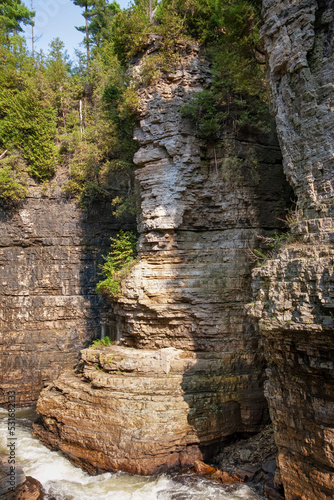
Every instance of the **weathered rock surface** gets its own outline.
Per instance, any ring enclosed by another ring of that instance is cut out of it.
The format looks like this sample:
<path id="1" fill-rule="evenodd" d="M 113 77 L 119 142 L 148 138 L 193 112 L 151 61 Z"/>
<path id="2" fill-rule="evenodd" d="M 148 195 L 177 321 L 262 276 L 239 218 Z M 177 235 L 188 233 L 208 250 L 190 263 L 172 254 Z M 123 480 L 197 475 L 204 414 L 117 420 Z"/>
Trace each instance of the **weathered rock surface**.
<path id="1" fill-rule="evenodd" d="M 261 484 L 265 493 L 266 498 L 274 500 L 279 500 L 284 498 L 280 489 L 275 487 L 275 477 L 279 472 L 276 465 L 277 448 L 274 439 L 274 435 L 272 425 L 270 424 L 259 433 L 253 436 L 233 441 L 224 446 L 222 453 L 217 457 L 216 461 L 221 469 L 234 477 L 246 482 L 250 481 L 259 485 Z"/>
<path id="2" fill-rule="evenodd" d="M 43 195 L 41 187 L 33 184 L 29 187 L 29 198 L 16 209 L 10 210 L 4 206 L 0 210 L 0 291 L 1 295 L 0 318 L 1 341 L 0 348 L 0 406 L 7 405 L 7 391 L 16 391 L 16 405 L 27 406 L 35 403 L 43 385 L 58 376 L 62 369 L 73 366 L 77 360 L 79 352 L 99 333 L 100 308 L 106 308 L 106 303 L 96 296 L 95 285 L 98 279 L 97 268 L 101 253 L 106 253 L 110 242 L 109 238 L 121 226 L 113 217 L 110 203 L 98 205 L 87 214 L 81 210 L 73 200 L 67 200 L 60 191 L 57 178 Z"/>
<path id="3" fill-rule="evenodd" d="M 255 273 L 254 286 L 256 300 L 252 312 L 259 317 L 268 361 L 266 392 L 274 425 L 281 475 L 287 500 L 299 498 L 304 500 L 329 499 L 334 495 L 334 415 L 333 411 L 334 389 L 334 353 L 333 340 L 334 324 L 333 277 L 334 249 L 327 241 L 334 241 L 334 233 L 314 230 L 326 228 L 325 220 L 308 220 L 302 227 L 303 233 L 294 232 L 294 242 L 287 245 L 274 260 L 269 261 Z"/>
<path id="4" fill-rule="evenodd" d="M 333 71 L 334 57 L 333 44 L 334 22 L 334 5 L 332 0 L 263 0 L 263 13 L 264 17 L 263 36 L 269 60 L 269 78 L 272 94 L 278 134 L 282 148 L 284 169 L 298 197 L 299 207 L 308 218 L 329 215 L 333 216 L 333 180 L 334 158 L 333 131 L 334 127 L 333 98 Z"/>
<path id="5" fill-rule="evenodd" d="M 1 498 L 5 498 L 5 495 L 10 492 L 15 490 L 24 484 L 26 480 L 26 477 L 20 465 L 16 463 L 12 464 L 12 458 L 7 454 L 0 452 L 0 494 Z"/>
<path id="6" fill-rule="evenodd" d="M 16 490 L 12 492 L 7 493 L 3 498 L 6 500 L 41 500 L 45 499 L 45 494 L 42 485 L 39 481 L 27 475 L 25 483 Z"/>
<path id="7" fill-rule="evenodd" d="M 29 476 L 26 477 L 20 465 L 17 461 L 13 461 L 12 457 L 4 453 L 0 453 L 0 498 L 6 500 L 43 500 L 45 496 L 43 488 L 39 481 Z"/>
<path id="8" fill-rule="evenodd" d="M 262 386 L 254 384 L 252 367 L 259 359 L 257 353 L 198 353 L 171 348 L 156 350 L 137 349 L 115 346 L 100 350 L 90 349 L 83 351 L 84 370 L 83 377 L 66 371 L 49 388 L 45 389 L 38 403 L 38 411 L 43 417 L 43 425 L 34 425 L 35 434 L 46 444 L 56 449 L 60 449 L 76 463 L 93 473 L 103 470 L 123 470 L 140 474 L 148 474 L 174 467 L 191 465 L 209 452 L 210 445 L 221 442 L 226 437 L 239 431 L 257 430 L 266 414 L 263 404 Z M 234 368 L 238 363 L 238 373 Z"/>
<path id="9" fill-rule="evenodd" d="M 326 500 L 334 497 L 334 415 L 333 411 L 334 391 L 333 360 L 334 309 L 333 240 L 333 173 L 334 115 L 333 111 L 334 15 L 334 1 L 265 1 L 263 2 L 265 19 L 263 34 L 269 58 L 271 85 L 279 135 L 283 153 L 285 170 L 298 196 L 298 209 L 291 234 L 275 257 L 254 273 L 254 303 L 250 306 L 252 315 L 259 318 L 268 364 L 268 379 L 266 390 L 278 448 L 278 461 L 287 500 Z"/>
<path id="10" fill-rule="evenodd" d="M 139 250 L 141 258 L 124 281 L 122 295 L 114 305 L 115 337 L 120 345 L 104 351 L 83 351 L 84 369 L 83 380 L 68 371 L 42 393 L 37 406 L 42 419 L 34 432 L 49 446 L 62 449 L 73 461 L 92 471 L 120 469 L 140 473 L 151 473 L 171 467 L 189 464 L 212 455 L 227 436 L 240 432 L 257 432 L 267 421 L 267 410 L 263 394 L 263 356 L 256 327 L 243 308 L 250 296 L 250 266 L 246 249 L 255 245 L 256 237 L 262 230 L 273 230 L 290 196 L 280 167 L 280 152 L 274 137 L 264 137 L 260 140 L 227 132 L 219 145 L 209 150 L 200 142 L 191 123 L 182 118 L 180 108 L 197 92 L 210 83 L 210 72 L 207 63 L 196 50 L 182 61 L 181 69 L 141 93 L 141 122 L 135 135 L 141 147 L 135 156 L 135 162 L 142 167 L 137 172 L 141 204 Z"/>

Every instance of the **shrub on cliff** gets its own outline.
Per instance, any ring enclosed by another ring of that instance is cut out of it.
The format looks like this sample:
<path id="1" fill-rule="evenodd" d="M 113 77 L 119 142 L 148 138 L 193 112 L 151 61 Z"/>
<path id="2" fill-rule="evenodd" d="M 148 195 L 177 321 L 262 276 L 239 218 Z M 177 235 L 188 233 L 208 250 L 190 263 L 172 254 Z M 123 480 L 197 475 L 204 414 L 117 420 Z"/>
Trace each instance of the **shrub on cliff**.
<path id="1" fill-rule="evenodd" d="M 33 89 L 30 85 L 26 85 L 21 91 L 14 89 L 2 88 L 0 92 L 0 113 L 3 118 L 0 123 L 0 140 L 3 148 L 7 150 L 11 154 L 16 151 L 20 151 L 23 158 L 26 162 L 27 167 L 27 171 L 31 176 L 40 181 L 44 181 L 50 179 L 55 172 L 58 154 L 55 142 L 56 127 L 55 112 L 50 106 L 45 106 L 43 99 L 37 90 Z"/>
<path id="2" fill-rule="evenodd" d="M 34 14 L 28 11 L 9 28 L 9 23 L 0 26 L 0 156 L 6 149 L 6 168 L 3 172 L 1 197 L 21 199 L 26 191 L 24 178 L 16 172 L 10 159 L 11 155 L 19 154 L 26 173 L 42 183 L 49 180 L 55 172 L 58 162 L 67 169 L 69 178 L 63 187 L 66 192 L 76 197 L 82 206 L 88 208 L 93 200 L 103 197 L 114 201 L 116 215 L 126 215 L 134 212 L 134 167 L 132 159 L 137 147 L 132 138 L 138 105 L 136 90 L 140 84 L 144 85 L 177 67 L 181 54 L 191 50 L 194 43 L 202 45 L 211 59 L 214 79 L 212 88 L 197 96 L 185 113 L 195 121 L 200 137 L 209 143 L 219 139 L 226 124 L 236 128 L 256 123 L 261 129 L 268 121 L 266 94 L 262 69 L 256 62 L 259 49 L 260 0 L 152 0 L 154 15 L 151 23 L 147 0 L 135 0 L 127 9 L 120 11 L 116 3 L 102 0 L 89 3 L 95 5 L 89 23 L 89 49 L 86 55 L 80 54 L 77 66 L 70 65 L 62 42 L 58 39 L 51 42 L 49 54 L 35 53 L 35 59 L 29 55 L 22 38 L 17 35 L 21 22 L 29 24 Z M 145 55 L 139 74 L 133 75 L 129 70 L 129 60 L 139 54 L 144 54 L 148 47 L 150 53 Z"/>
<path id="3" fill-rule="evenodd" d="M 27 176 L 24 163 L 18 154 L 13 154 L 8 157 L 6 152 L 3 152 L 0 158 L 0 198 L 9 201 L 19 201 L 24 199 L 27 193 L 26 182 L 26 178 Z"/>
<path id="4" fill-rule="evenodd" d="M 137 253 L 136 247 L 137 243 L 137 238 L 135 234 L 129 231 L 121 231 L 115 238 L 111 238 L 111 250 L 107 256 L 103 256 L 105 262 L 100 267 L 102 271 L 101 273 L 105 278 L 97 284 L 96 289 L 98 293 L 115 298 L 120 294 L 122 280 L 126 275 L 130 268 L 134 265 Z"/>
<path id="5" fill-rule="evenodd" d="M 257 0 L 228 0 L 224 2 L 214 1 L 210 2 L 191 0 L 193 4 L 210 4 L 211 8 L 206 10 L 206 23 L 196 23 L 196 15 L 187 16 L 188 31 L 202 40 L 207 50 L 207 55 L 211 59 L 213 79 L 211 87 L 195 95 L 191 103 L 185 105 L 182 111 L 184 116 L 189 118 L 195 123 L 199 137 L 208 142 L 214 142 L 222 136 L 226 127 L 236 130 L 243 128 L 260 130 L 266 132 L 270 130 L 271 121 L 268 103 L 268 98 L 264 75 L 264 56 L 261 52 L 261 45 L 259 37 L 259 27 L 261 23 L 261 2 Z"/>
<path id="6" fill-rule="evenodd" d="M 149 23 L 148 2 L 141 0 L 137 0 L 131 7 L 116 16 L 111 33 L 115 50 L 120 61 L 125 64 L 138 54 L 144 54 L 149 47 L 149 54 L 144 55 L 140 72 L 135 78 L 144 85 L 159 77 L 163 73 L 171 71 L 177 66 L 181 53 L 186 52 L 195 41 L 205 48 L 206 54 L 212 61 L 213 84 L 211 88 L 194 98 L 193 102 L 184 109 L 185 115 L 193 119 L 196 124 L 199 137 L 209 142 L 217 140 L 224 130 L 226 125 L 235 129 L 256 127 L 262 131 L 268 131 L 271 121 L 269 113 L 267 93 L 264 75 L 264 56 L 261 52 L 261 45 L 259 37 L 259 27 L 261 23 L 261 0 L 227 0 L 223 2 L 216 0 L 162 0 L 156 6 L 153 23 Z"/>
<path id="7" fill-rule="evenodd" d="M 114 201 L 116 217 L 133 213 L 133 167 L 132 159 L 137 147 L 132 138 L 136 105 L 133 89 L 128 85 L 126 72 L 121 68 L 108 34 L 109 17 L 108 22 L 101 25 L 101 32 L 97 33 L 100 23 L 94 23 L 94 39 L 89 66 L 84 56 L 79 55 L 77 66 L 70 65 L 63 42 L 58 38 L 52 41 L 47 56 L 42 52 L 30 56 L 23 39 L 16 34 L 19 28 L 20 20 L 15 25 L 15 33 L 9 33 L 7 28 L 0 23 L 0 198 L 15 201 L 25 198 L 27 192 L 27 180 L 29 175 L 39 182 L 51 180 L 60 164 L 69 174 L 62 187 L 63 191 L 77 198 L 83 208 L 89 208 L 94 200 L 104 198 Z M 108 2 L 99 2 L 95 21 L 110 11 Z M 20 159 L 20 169 L 14 162 L 15 157 Z M 119 8 L 113 1 L 113 8 L 116 12 Z"/>
<path id="8" fill-rule="evenodd" d="M 58 155 L 57 148 L 55 144 L 56 128 L 56 112 L 45 99 L 45 95 L 41 86 L 37 84 L 35 68 L 32 59 L 28 54 L 22 39 L 18 36 L 6 38 L 0 29 L 0 43 L 3 42 L 0 52 L 0 155 L 6 150 L 6 170 L 10 179 L 18 179 L 15 164 L 10 158 L 15 158 L 19 155 L 21 163 L 20 168 L 24 162 L 26 172 L 37 180 L 42 182 L 51 178 L 55 171 Z M 15 200 L 17 196 L 17 188 L 11 197 L 6 189 L 6 197 Z M 21 188 L 19 198 L 25 190 Z M 24 184 L 22 175 L 19 183 Z M 2 179 L 6 175 L 3 171 Z M 3 161 L 1 165 L 5 169 Z M 5 197 L 4 192 L 0 196 Z"/>
<path id="9" fill-rule="evenodd" d="M 133 138 L 133 131 L 138 100 L 133 88 L 127 83 L 128 78 L 110 46 L 106 42 L 90 61 L 89 70 L 84 74 L 75 67 L 67 82 L 68 91 L 63 97 L 63 103 L 58 114 L 65 115 L 58 127 L 58 133 L 62 163 L 68 168 L 69 180 L 64 184 L 63 189 L 76 197 L 82 207 L 88 209 L 94 200 L 103 198 L 111 200 L 117 198 L 117 205 L 124 208 L 124 212 L 129 213 L 127 200 L 133 196 L 134 172 L 133 157 L 138 147 Z"/>
<path id="10" fill-rule="evenodd" d="M 114 343 L 114 341 L 109 337 L 107 336 L 100 339 L 93 340 L 93 343 L 88 347 L 92 349 L 97 349 L 101 347 L 109 347 L 113 345 Z"/>

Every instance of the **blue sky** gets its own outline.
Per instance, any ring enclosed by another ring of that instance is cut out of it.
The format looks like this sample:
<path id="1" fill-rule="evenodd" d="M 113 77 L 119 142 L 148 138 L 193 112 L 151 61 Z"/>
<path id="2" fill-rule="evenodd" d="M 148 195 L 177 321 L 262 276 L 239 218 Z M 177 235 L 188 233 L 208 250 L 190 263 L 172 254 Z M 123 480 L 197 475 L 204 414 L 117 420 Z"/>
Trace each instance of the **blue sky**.
<path id="1" fill-rule="evenodd" d="M 34 30 L 35 46 L 35 50 L 39 50 L 43 49 L 44 53 L 48 51 L 48 46 L 51 40 L 58 37 L 63 41 L 70 57 L 74 59 L 74 49 L 78 48 L 83 51 L 84 49 L 80 44 L 84 35 L 76 30 L 74 26 L 80 26 L 84 24 L 83 16 L 81 16 L 82 10 L 80 7 L 74 5 L 71 0 L 33 0 L 33 9 L 36 13 Z M 28 27 L 25 34 L 26 36 L 28 47 L 31 48 L 31 28 Z M 130 0 L 117 0 L 120 6 L 124 8 L 130 4 Z M 31 10 L 31 0 L 23 0 L 23 3 Z"/>

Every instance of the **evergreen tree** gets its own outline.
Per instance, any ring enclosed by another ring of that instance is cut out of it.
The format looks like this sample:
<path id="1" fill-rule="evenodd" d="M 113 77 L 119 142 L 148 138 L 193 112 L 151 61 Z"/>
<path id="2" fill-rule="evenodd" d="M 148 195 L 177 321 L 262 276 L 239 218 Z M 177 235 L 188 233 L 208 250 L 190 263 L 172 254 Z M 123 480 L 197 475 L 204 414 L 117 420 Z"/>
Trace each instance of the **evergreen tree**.
<path id="1" fill-rule="evenodd" d="M 112 17 L 121 10 L 117 2 L 113 0 L 110 4 L 108 0 L 72 0 L 74 4 L 84 9 L 83 16 L 85 20 L 85 26 L 75 27 L 79 31 L 85 33 L 84 43 L 86 47 L 87 63 L 89 59 L 92 46 L 100 46 L 105 37 L 111 22 Z"/>
<path id="2" fill-rule="evenodd" d="M 57 149 L 55 145 L 56 121 L 56 116 L 46 97 L 43 87 L 43 82 L 37 73 L 33 59 L 29 55 L 23 39 L 19 36 L 8 38 L 8 47 L 1 45 L 0 58 L 0 161 L 1 176 L 0 189 L 3 197 L 9 198 L 8 180 L 18 180 L 17 169 L 19 164 L 21 172 L 25 172 L 40 181 L 50 180 L 55 171 L 57 160 Z M 22 194 L 24 189 L 15 190 Z M 12 192 L 14 200 L 18 196 Z M 2 33 L 2 38 L 7 36 Z M 20 175 L 20 181 L 24 176 Z"/>
<path id="3" fill-rule="evenodd" d="M 64 43 L 57 37 L 51 41 L 49 45 L 50 49 L 44 64 L 44 71 L 48 87 L 53 93 L 53 101 L 52 103 L 54 107 L 59 108 L 61 97 L 66 91 L 67 81 L 70 75 L 70 70 L 69 57 L 65 49 Z"/>
<path id="4" fill-rule="evenodd" d="M 72 0 L 74 4 L 84 9 L 83 16 L 85 20 L 85 26 L 76 27 L 77 30 L 81 32 L 85 33 L 84 43 L 86 47 L 87 57 L 87 63 L 88 63 L 90 55 L 90 45 L 89 28 L 89 24 L 92 14 L 92 9 L 95 3 L 94 0 Z"/>
<path id="5" fill-rule="evenodd" d="M 2 0 L 0 3 L 0 29 L 7 37 L 11 34 L 17 34 L 23 31 L 21 24 L 26 25 L 32 25 L 35 13 L 31 11 L 19 0 Z"/>
<path id="6" fill-rule="evenodd" d="M 91 20 L 89 27 L 90 32 L 91 36 L 91 41 L 95 46 L 100 47 L 104 40 L 106 40 L 110 35 L 110 31 L 112 22 L 114 15 L 121 11 L 119 4 L 114 0 L 110 3 L 106 0 L 96 0 L 92 9 L 92 13 Z"/>

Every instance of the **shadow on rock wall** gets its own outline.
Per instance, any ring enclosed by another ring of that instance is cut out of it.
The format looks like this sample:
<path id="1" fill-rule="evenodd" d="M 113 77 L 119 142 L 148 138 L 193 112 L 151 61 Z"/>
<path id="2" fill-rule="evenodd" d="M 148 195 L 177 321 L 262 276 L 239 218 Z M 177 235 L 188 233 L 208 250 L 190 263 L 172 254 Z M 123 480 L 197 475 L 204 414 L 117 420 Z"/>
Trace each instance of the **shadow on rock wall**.
<path id="1" fill-rule="evenodd" d="M 53 380 L 62 369 L 72 367 L 78 358 L 81 349 L 89 344 L 92 339 L 99 334 L 100 310 L 109 306 L 95 294 L 95 286 L 98 279 L 98 264 L 101 260 L 101 254 L 106 254 L 110 243 L 109 238 L 120 229 L 120 222 L 113 217 L 110 202 L 98 203 L 87 213 L 83 212 L 73 200 L 66 199 L 59 189 L 52 190 L 51 184 L 48 193 L 43 195 L 40 187 L 32 182 L 29 188 L 29 197 L 17 207 L 10 210 L 2 206 L 0 214 L 0 291 L 1 295 L 0 322 L 1 339 L 0 354 L 1 371 L 0 388 L 0 405 L 6 405 L 8 390 L 16 391 L 16 404 L 23 406 L 35 403 L 42 387 Z"/>

